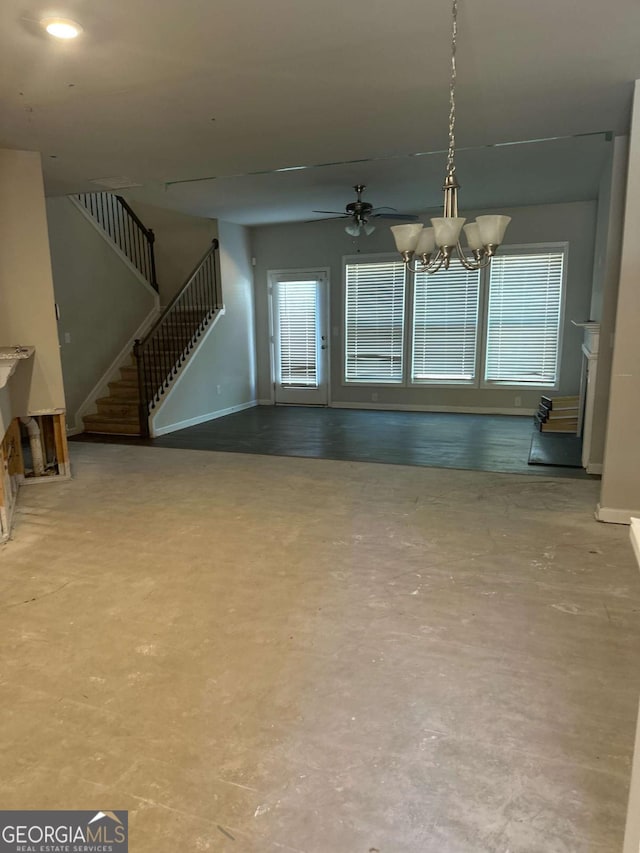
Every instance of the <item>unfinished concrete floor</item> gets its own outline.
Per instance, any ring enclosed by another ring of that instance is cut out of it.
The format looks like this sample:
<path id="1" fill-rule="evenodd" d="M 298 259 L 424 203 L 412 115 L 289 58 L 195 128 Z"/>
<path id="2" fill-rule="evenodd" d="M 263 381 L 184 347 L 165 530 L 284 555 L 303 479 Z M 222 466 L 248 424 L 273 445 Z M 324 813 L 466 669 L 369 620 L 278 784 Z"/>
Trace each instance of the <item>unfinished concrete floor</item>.
<path id="1" fill-rule="evenodd" d="M 131 853 L 304 851 L 308 853 L 588 853 L 620 853 L 640 682 L 640 580 L 624 527 L 599 525 L 592 518 L 597 482 L 369 464 L 76 443 L 72 482 L 23 488 L 13 540 L 0 550 L 2 601 L 1 643 L 0 800 L 3 808 L 130 809 Z"/>

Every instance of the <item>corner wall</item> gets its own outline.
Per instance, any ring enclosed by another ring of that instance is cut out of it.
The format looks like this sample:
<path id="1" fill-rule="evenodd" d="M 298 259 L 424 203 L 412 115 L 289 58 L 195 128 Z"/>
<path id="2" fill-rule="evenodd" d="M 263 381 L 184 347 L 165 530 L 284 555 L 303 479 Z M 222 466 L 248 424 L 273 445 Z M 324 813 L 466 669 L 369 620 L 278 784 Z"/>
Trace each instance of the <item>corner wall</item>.
<path id="1" fill-rule="evenodd" d="M 330 293 L 331 399 L 334 404 L 371 404 L 372 394 L 377 394 L 377 405 L 433 406 L 447 409 L 512 410 L 518 395 L 523 409 L 537 409 L 541 390 L 462 387 L 445 388 L 440 386 L 401 387 L 385 385 L 360 387 L 342 384 L 342 342 L 344 323 L 342 256 L 357 253 L 396 253 L 387 222 L 380 221 L 372 237 L 354 240 L 345 234 L 343 220 L 256 227 L 251 230 L 252 250 L 255 256 L 256 328 L 259 400 L 268 400 L 271 394 L 268 289 L 267 276 L 268 270 L 319 268 L 330 267 L 331 285 Z M 596 219 L 596 201 L 524 207 L 501 211 L 513 217 L 507 236 L 507 244 L 569 242 L 568 270 L 558 394 L 577 394 L 580 386 L 582 330 L 571 325 L 571 320 L 585 320 L 589 314 L 592 286 L 593 245 Z M 484 211 L 464 212 L 471 219 Z"/>
<path id="2" fill-rule="evenodd" d="M 629 523 L 631 516 L 640 516 L 640 336 L 640 288 L 638 278 L 640 267 L 640 242 L 637 237 L 640 230 L 640 81 L 636 81 L 635 86 L 631 132 L 629 142 L 629 157 L 617 308 L 609 406 L 601 494 L 597 517 L 603 521 Z"/>
<path id="3" fill-rule="evenodd" d="M 216 234 L 216 221 L 181 213 L 173 210 L 140 203 L 127 193 L 127 200 L 146 227 L 154 230 L 155 238 L 154 248 L 161 303 L 165 307 L 184 284 L 198 262 L 210 246 Z"/>
<path id="4" fill-rule="evenodd" d="M 255 405 L 256 391 L 255 364 L 253 279 L 248 234 L 247 229 L 242 226 L 220 221 L 218 225 L 220 272 L 225 313 L 218 316 L 216 322 L 185 366 L 152 418 L 152 434 L 159 435 L 202 422 Z"/>
<path id="5" fill-rule="evenodd" d="M 610 389 L 621 252 L 628 156 L 628 137 L 616 137 L 613 142 L 611 157 L 604 170 L 600 185 L 598 204 L 598 218 L 595 247 L 593 288 L 590 319 L 600 323 L 599 353 L 594 398 L 594 408 L 590 450 L 587 470 L 600 470 L 603 463 Z"/>
<path id="6" fill-rule="evenodd" d="M 9 382 L 12 417 L 65 408 L 65 398 L 58 340 L 44 193 L 40 156 L 37 152 L 0 150 L 0 346 L 35 345 L 35 355 L 19 364 Z M 3 404 L 3 420 L 7 417 L 9 405 Z"/>

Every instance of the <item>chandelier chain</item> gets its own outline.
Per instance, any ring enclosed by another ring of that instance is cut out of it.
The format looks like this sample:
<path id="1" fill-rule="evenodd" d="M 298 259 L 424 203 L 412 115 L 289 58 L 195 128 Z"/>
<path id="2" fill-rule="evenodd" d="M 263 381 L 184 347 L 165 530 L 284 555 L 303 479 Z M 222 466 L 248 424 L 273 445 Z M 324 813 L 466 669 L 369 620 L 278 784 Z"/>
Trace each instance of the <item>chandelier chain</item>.
<path id="1" fill-rule="evenodd" d="M 450 106 L 449 119 L 449 144 L 447 160 L 447 174 L 453 174 L 455 171 L 455 137 L 456 107 L 455 96 L 457 73 L 456 61 L 457 39 L 457 19 L 458 5 L 457 0 L 453 0 L 452 9 L 452 29 L 451 54 Z"/>

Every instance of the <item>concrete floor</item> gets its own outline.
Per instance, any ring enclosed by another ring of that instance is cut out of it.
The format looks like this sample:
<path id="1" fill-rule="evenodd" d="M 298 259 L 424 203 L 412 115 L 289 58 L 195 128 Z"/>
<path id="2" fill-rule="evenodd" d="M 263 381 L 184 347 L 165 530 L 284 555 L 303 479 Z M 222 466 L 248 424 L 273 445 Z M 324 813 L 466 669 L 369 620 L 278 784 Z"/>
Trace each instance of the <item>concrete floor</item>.
<path id="1" fill-rule="evenodd" d="M 74 481 L 23 488 L 13 540 L 0 550 L 3 616 L 0 628 L 0 800 L 3 808 L 130 809 L 131 853 L 302 851 L 306 853 L 620 853 L 640 680 L 640 580 L 628 542 L 628 529 L 592 521 L 599 483 L 580 480 L 110 445 L 77 444 L 73 446 Z"/>

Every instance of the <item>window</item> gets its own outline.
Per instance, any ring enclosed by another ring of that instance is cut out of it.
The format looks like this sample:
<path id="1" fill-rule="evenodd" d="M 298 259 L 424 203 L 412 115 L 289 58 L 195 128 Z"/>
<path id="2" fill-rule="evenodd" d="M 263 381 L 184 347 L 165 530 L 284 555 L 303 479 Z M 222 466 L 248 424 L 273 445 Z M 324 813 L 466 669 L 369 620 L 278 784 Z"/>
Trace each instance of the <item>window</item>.
<path id="1" fill-rule="evenodd" d="M 405 274 L 403 262 L 347 263 L 345 271 L 345 381 L 350 382 L 401 383 L 404 377 L 403 350 L 404 346 Z"/>
<path id="2" fill-rule="evenodd" d="M 412 351 L 412 371 L 411 378 L 413 382 L 438 381 L 473 381 L 476 376 L 476 362 L 478 311 L 480 286 L 480 271 L 468 271 L 458 265 L 446 271 L 442 270 L 432 276 L 422 273 L 415 274 L 413 310 Z"/>
<path id="3" fill-rule="evenodd" d="M 550 388 L 558 384 L 564 281 L 567 249 L 563 243 L 550 245 L 503 248 L 487 268 L 470 272 L 454 261 L 449 270 L 442 269 L 432 276 L 425 273 L 407 274 L 401 262 L 353 255 L 345 260 L 345 382 L 351 383 L 435 385 L 514 386 Z"/>
<path id="4" fill-rule="evenodd" d="M 564 258 L 564 251 L 498 255 L 491 263 L 489 281 L 485 374 L 487 382 L 520 385 L 553 386 L 557 383 Z"/>

